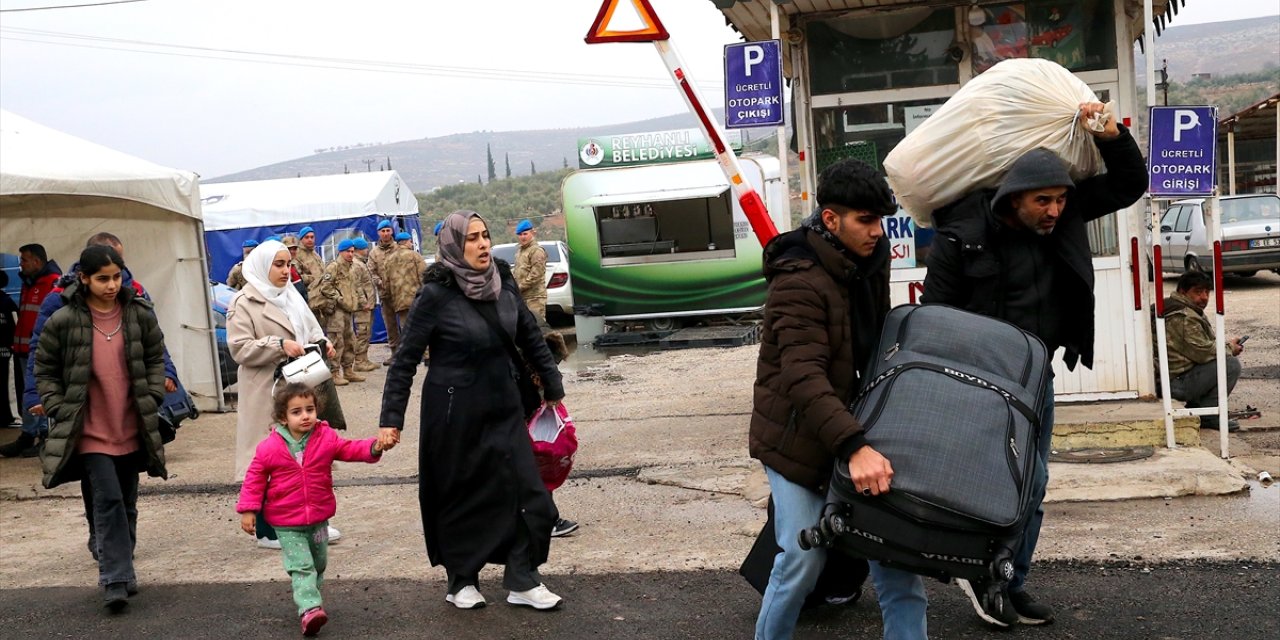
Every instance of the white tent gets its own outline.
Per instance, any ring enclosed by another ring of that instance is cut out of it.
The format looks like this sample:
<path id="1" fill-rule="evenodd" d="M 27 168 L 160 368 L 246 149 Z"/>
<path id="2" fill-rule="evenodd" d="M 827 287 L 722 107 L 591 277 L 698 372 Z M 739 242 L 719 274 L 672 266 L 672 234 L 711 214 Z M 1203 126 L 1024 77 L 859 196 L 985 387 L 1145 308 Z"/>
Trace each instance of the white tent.
<path id="1" fill-rule="evenodd" d="M 420 247 L 421 230 L 417 199 L 395 170 L 240 182 L 201 184 L 205 240 L 210 260 L 210 272 L 215 280 L 221 280 L 242 257 L 242 243 L 247 240 L 260 240 L 274 234 L 293 233 L 305 226 L 313 227 L 317 238 L 317 250 L 326 261 L 334 258 L 338 241 L 344 238 L 362 236 L 371 240 L 377 238 L 376 227 L 382 220 L 392 220 L 395 230 L 409 232 L 416 246 Z"/>
<path id="2" fill-rule="evenodd" d="M 417 199 L 395 170 L 384 171 L 225 183 L 207 183 L 202 186 L 205 230 L 210 231 L 351 219 L 372 215 L 393 217 L 418 214 Z"/>
<path id="3" fill-rule="evenodd" d="M 32 242 L 44 245 L 50 257 L 67 270 L 76 261 L 88 237 L 104 230 L 120 237 L 125 248 L 125 262 L 155 302 L 167 347 L 183 383 L 204 411 L 223 407 L 202 231 L 198 176 L 192 172 L 166 168 L 51 129 L 0 109 L 0 251 L 16 254 L 19 246 Z"/>

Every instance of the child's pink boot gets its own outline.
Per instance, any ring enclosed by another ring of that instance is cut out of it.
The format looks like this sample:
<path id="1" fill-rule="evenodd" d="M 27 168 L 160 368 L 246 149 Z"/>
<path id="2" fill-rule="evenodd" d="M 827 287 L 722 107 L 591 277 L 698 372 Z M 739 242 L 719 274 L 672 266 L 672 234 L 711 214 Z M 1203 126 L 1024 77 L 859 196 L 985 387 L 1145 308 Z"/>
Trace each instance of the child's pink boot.
<path id="1" fill-rule="evenodd" d="M 322 608 L 316 607 L 303 613 L 301 620 L 301 626 L 303 635 L 307 637 L 311 637 L 318 634 L 322 626 L 328 622 L 328 617 Z"/>

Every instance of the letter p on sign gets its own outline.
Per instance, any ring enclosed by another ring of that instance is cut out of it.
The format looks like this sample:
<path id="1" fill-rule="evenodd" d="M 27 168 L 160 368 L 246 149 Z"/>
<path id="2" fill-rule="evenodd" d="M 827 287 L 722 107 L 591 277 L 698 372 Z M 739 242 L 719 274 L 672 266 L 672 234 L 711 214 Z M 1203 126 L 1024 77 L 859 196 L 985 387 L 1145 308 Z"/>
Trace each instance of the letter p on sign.
<path id="1" fill-rule="evenodd" d="M 1175 110 L 1173 137 L 1175 142 L 1181 142 L 1182 134 L 1183 131 L 1190 131 L 1200 126 L 1200 123 L 1197 112 L 1190 110 Z"/>
<path id="2" fill-rule="evenodd" d="M 752 67 L 759 64 L 764 60 L 765 53 L 764 48 L 758 45 L 751 45 L 743 48 L 745 76 L 750 77 L 752 74 Z"/>

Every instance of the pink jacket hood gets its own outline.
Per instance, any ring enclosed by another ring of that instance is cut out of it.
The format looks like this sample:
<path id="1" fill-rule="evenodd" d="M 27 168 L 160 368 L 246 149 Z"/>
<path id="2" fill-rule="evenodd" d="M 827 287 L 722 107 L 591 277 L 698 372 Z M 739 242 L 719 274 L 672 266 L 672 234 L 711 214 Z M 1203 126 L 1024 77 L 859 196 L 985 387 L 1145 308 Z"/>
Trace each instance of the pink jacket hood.
<path id="1" fill-rule="evenodd" d="M 306 444 L 301 465 L 295 460 L 284 437 L 274 430 L 258 444 L 255 455 L 246 472 L 236 509 L 238 513 L 261 512 L 268 523 L 278 527 L 315 525 L 330 518 L 336 513 L 336 498 L 333 491 L 332 464 L 335 460 L 375 463 L 382 457 L 373 455 L 372 446 L 376 439 L 348 440 L 338 435 L 325 421 L 317 423 Z"/>

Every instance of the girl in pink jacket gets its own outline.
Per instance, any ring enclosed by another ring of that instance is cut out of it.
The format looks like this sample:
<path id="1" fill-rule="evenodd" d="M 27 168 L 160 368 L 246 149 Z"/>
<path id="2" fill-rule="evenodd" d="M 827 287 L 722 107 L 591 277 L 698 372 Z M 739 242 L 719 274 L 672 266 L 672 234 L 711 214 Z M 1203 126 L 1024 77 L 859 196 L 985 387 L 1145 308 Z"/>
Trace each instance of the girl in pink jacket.
<path id="1" fill-rule="evenodd" d="M 277 530 L 283 553 L 284 566 L 291 578 L 294 599 L 300 616 L 303 635 L 313 637 L 328 620 L 319 591 L 327 562 L 328 520 L 336 512 L 336 499 L 333 491 L 332 464 L 335 460 L 377 463 L 384 450 L 391 448 L 380 443 L 378 438 L 348 440 L 339 436 L 326 422 L 317 420 L 319 401 L 314 391 L 302 384 L 290 383 L 277 390 L 273 398 L 273 418 L 277 423 L 274 430 L 257 446 L 254 458 L 247 469 L 236 511 L 242 514 L 241 528 L 251 535 L 255 533 L 255 516 L 261 510 L 264 519 Z"/>

